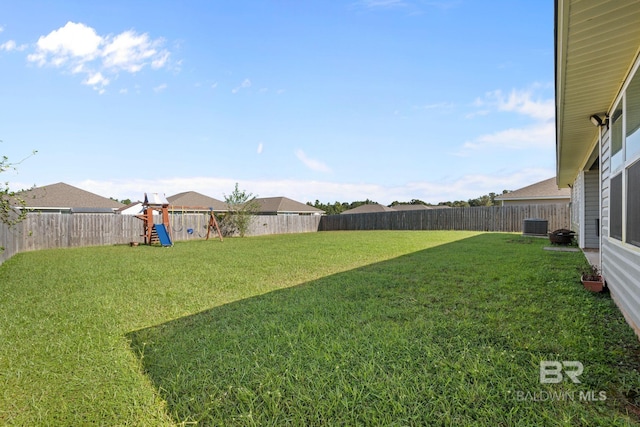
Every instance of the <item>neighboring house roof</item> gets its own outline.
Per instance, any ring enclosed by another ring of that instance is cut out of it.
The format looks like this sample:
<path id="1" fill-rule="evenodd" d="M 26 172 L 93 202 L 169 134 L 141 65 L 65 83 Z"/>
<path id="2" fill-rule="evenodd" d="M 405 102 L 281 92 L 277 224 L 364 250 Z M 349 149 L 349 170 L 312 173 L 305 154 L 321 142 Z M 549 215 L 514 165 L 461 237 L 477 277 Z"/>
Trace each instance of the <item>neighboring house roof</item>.
<path id="1" fill-rule="evenodd" d="M 579 171 L 595 159 L 588 158 L 592 153 L 597 156 L 597 150 L 593 150 L 597 142 L 599 129 L 591 123 L 590 116 L 596 114 L 603 115 L 612 108 L 612 102 L 617 96 L 635 58 L 640 41 L 640 3 L 636 0 L 557 0 L 555 21 L 556 33 L 555 45 L 556 59 L 555 79 L 556 85 L 556 138 L 557 182 L 562 188 L 570 185 Z"/>
<path id="2" fill-rule="evenodd" d="M 425 210 L 429 210 L 433 208 L 431 207 L 426 205 L 420 204 L 398 204 L 393 206 L 392 205 L 392 209 L 398 211 L 406 211 Z"/>
<path id="3" fill-rule="evenodd" d="M 137 201 L 125 206 L 124 206 L 116 211 L 117 213 L 125 215 L 135 215 L 142 214 L 144 207 L 143 203 L 139 201 Z"/>
<path id="4" fill-rule="evenodd" d="M 24 191 L 19 194 L 20 198 L 25 201 L 27 208 L 38 210 L 72 210 L 75 212 L 112 212 L 125 206 L 122 203 L 81 189 L 61 182 Z"/>
<path id="5" fill-rule="evenodd" d="M 568 188 L 558 188 L 555 177 L 553 177 L 533 184 L 495 197 L 495 200 L 499 200 L 503 201 L 510 200 L 536 200 L 559 199 L 565 199 L 569 202 L 571 195 L 571 190 Z"/>
<path id="6" fill-rule="evenodd" d="M 187 191 L 170 196 L 166 199 L 170 202 L 170 209 L 178 210 L 182 209 L 191 210 L 205 210 L 207 211 L 212 210 L 218 212 L 224 212 L 228 210 L 228 206 L 222 201 L 202 194 L 194 191 Z"/>
<path id="7" fill-rule="evenodd" d="M 379 204 L 364 204 L 360 206 L 341 212 L 341 214 L 353 214 L 365 213 L 388 212 L 396 211 L 389 207 Z"/>
<path id="8" fill-rule="evenodd" d="M 324 211 L 309 205 L 284 197 L 269 197 L 265 198 L 256 198 L 255 201 L 260 205 L 259 213 L 268 214 L 311 214 L 320 215 L 324 213 Z"/>

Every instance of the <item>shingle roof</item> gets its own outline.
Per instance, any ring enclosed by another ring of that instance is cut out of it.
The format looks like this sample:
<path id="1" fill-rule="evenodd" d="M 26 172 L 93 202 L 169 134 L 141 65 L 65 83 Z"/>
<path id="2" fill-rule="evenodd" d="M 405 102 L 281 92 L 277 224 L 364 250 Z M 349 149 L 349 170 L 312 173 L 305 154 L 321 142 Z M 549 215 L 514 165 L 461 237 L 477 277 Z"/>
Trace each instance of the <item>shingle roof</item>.
<path id="1" fill-rule="evenodd" d="M 45 209 L 60 208 L 64 209 L 79 208 L 101 208 L 118 209 L 124 206 L 122 203 L 78 188 L 61 182 L 59 183 L 34 188 L 20 193 L 20 197 L 25 201 L 26 207 L 36 209 L 40 208 Z"/>
<path id="2" fill-rule="evenodd" d="M 532 199 L 561 199 L 563 198 L 570 199 L 571 195 L 571 190 L 568 188 L 563 188 L 559 189 L 556 182 L 556 178 L 554 177 L 548 179 L 519 189 L 505 194 L 500 195 L 495 197 L 496 200 L 509 200 Z"/>
<path id="3" fill-rule="evenodd" d="M 218 212 L 228 211 L 228 206 L 224 202 L 219 200 L 194 191 L 190 191 L 181 193 L 166 197 L 170 204 L 170 208 L 177 209 L 189 208 L 190 209 L 209 210 L 211 209 Z"/>
<path id="4" fill-rule="evenodd" d="M 433 208 L 431 207 L 426 205 L 420 204 L 397 204 L 392 207 L 393 210 L 400 211 L 405 211 L 424 210 L 429 210 Z"/>
<path id="5" fill-rule="evenodd" d="M 266 198 L 258 198 L 254 199 L 260 204 L 260 213 L 294 213 L 317 214 L 322 214 L 324 211 L 309 205 L 284 197 L 268 197 Z"/>
<path id="6" fill-rule="evenodd" d="M 352 209 L 341 212 L 341 214 L 351 214 L 368 213 L 396 211 L 389 207 L 379 204 L 365 204 Z"/>

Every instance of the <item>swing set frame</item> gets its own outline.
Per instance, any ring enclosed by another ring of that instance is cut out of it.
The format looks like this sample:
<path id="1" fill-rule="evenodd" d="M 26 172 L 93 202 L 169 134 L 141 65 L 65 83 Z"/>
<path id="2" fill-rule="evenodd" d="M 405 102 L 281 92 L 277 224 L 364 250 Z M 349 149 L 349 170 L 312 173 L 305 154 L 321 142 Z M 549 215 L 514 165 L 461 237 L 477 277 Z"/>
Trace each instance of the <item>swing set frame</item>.
<path id="1" fill-rule="evenodd" d="M 209 240 L 212 230 L 216 232 L 221 242 L 223 241 L 223 236 L 214 212 L 212 208 L 208 208 L 208 222 L 206 226 L 206 235 L 203 236 L 200 232 L 201 228 L 200 215 L 198 215 L 197 226 L 195 227 L 197 231 L 197 236 L 206 240 Z M 184 217 L 187 212 L 194 213 L 205 210 L 201 207 L 180 206 L 178 211 L 175 206 L 171 206 L 171 218 L 173 223 L 175 223 L 175 217 L 174 212 L 180 212 L 181 216 L 180 231 L 184 229 Z"/>

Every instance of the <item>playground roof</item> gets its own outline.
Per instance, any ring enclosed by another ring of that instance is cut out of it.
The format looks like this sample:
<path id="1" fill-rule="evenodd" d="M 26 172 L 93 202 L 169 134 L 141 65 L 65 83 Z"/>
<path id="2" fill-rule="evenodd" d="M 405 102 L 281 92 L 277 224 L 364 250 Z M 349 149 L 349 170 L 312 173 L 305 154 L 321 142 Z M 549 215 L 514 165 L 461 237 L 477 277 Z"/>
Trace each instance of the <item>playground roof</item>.
<path id="1" fill-rule="evenodd" d="M 196 210 L 201 211 L 207 211 L 212 210 L 216 212 L 226 212 L 228 209 L 227 205 L 222 201 L 202 194 L 194 191 L 190 191 L 186 192 L 180 193 L 168 197 L 167 199 L 170 205 L 168 209 L 179 210 L 185 210 L 192 211 Z"/>
<path id="2" fill-rule="evenodd" d="M 169 204 L 169 203 L 166 198 L 163 194 L 155 193 L 145 193 L 144 204 L 150 206 L 164 206 Z"/>
<path id="3" fill-rule="evenodd" d="M 124 206 L 122 203 L 81 189 L 61 182 L 54 184 L 38 187 L 19 193 L 20 198 L 24 200 L 27 208 L 45 211 L 66 211 L 85 212 L 89 211 L 94 212 L 112 212 Z"/>

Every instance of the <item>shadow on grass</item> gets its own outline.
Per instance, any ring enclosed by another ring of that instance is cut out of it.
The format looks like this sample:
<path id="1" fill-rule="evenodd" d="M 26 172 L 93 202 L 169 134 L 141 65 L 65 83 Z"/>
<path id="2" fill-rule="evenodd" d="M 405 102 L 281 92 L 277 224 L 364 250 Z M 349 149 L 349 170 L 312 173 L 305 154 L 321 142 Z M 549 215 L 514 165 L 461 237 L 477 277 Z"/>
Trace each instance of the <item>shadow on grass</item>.
<path id="1" fill-rule="evenodd" d="M 637 341 L 608 297 L 586 293 L 579 285 L 576 267 L 584 262 L 581 254 L 542 251 L 543 243 L 503 234 L 484 234 L 236 302 L 130 334 L 131 345 L 176 422 L 196 422 L 206 425 L 531 425 L 586 419 L 623 425 L 627 421 L 618 400 L 629 390 L 622 390 L 625 380 L 638 381 L 621 346 L 637 348 Z M 579 360 L 585 365 L 581 383 L 539 384 L 539 361 Z M 583 391 L 606 392 L 608 400 L 585 402 L 578 398 Z M 543 393 L 564 393 L 565 399 L 535 400 Z"/>

